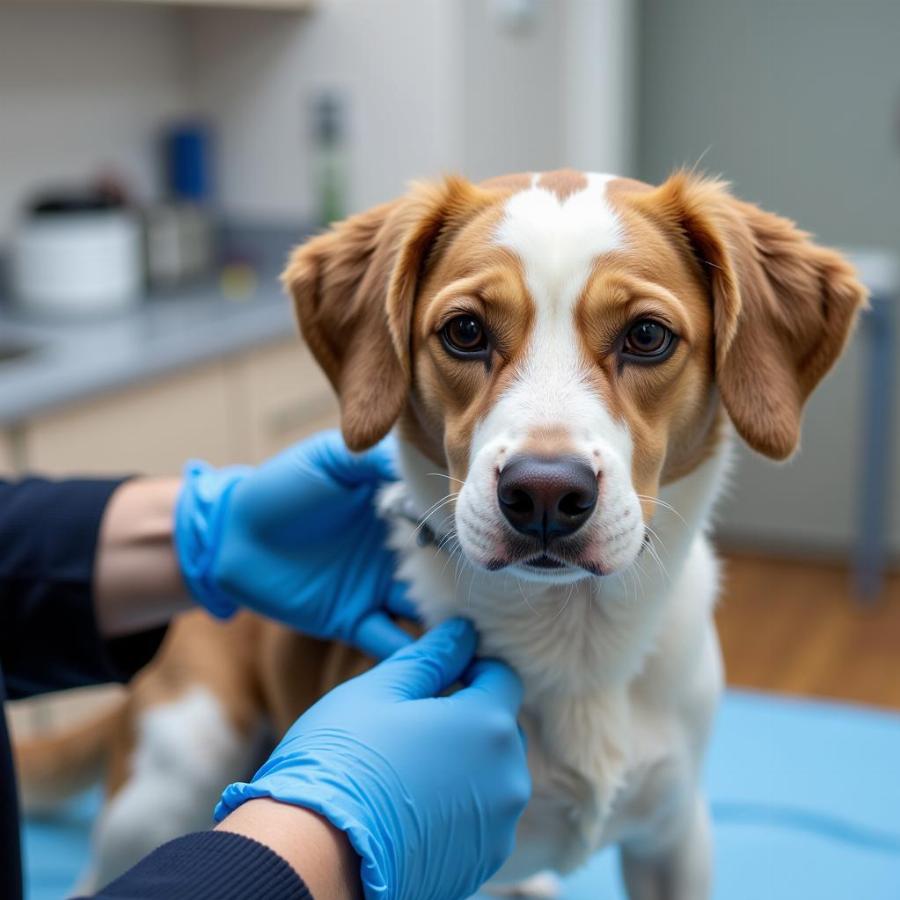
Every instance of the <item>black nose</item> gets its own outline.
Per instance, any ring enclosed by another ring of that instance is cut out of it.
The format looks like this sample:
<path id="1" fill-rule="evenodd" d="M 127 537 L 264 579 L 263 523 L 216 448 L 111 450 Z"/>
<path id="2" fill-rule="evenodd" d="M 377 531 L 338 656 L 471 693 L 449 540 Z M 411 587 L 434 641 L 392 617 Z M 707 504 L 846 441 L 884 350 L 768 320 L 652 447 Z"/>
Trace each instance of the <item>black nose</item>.
<path id="1" fill-rule="evenodd" d="M 575 532 L 588 520 L 596 505 L 598 494 L 598 478 L 587 464 L 574 457 L 553 457 L 519 456 L 510 460 L 500 473 L 497 490 L 499 505 L 505 517 L 518 532 L 540 538 L 546 543 L 550 538 L 569 535 Z"/>

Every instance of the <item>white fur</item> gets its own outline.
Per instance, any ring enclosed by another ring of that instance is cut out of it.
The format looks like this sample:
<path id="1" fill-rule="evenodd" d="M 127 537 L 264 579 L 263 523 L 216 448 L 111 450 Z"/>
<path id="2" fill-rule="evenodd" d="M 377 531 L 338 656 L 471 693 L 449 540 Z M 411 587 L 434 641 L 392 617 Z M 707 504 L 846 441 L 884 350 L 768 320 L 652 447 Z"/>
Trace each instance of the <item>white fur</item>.
<path id="1" fill-rule="evenodd" d="M 487 566 L 508 555 L 505 542 L 513 536 L 495 501 L 496 485 L 501 469 L 533 434 L 546 427 L 566 428 L 573 450 L 599 476 L 602 497 L 590 522 L 581 530 L 579 540 L 588 543 L 581 555 L 590 563 L 608 573 L 628 567 L 640 550 L 644 536 L 640 505 L 630 480 L 632 446 L 627 427 L 613 419 L 589 383 L 591 362 L 582 355 L 576 331 L 575 306 L 598 256 L 622 247 L 621 224 L 605 199 L 608 176 L 589 175 L 586 188 L 561 201 L 554 192 L 536 186 L 510 197 L 497 233 L 496 242 L 519 255 L 537 315 L 528 348 L 513 385 L 503 394 L 473 435 L 468 476 L 456 503 L 456 535 L 470 561 Z M 585 570 L 572 566 L 549 574 L 513 563 L 520 577 L 543 582 L 575 581 L 585 577 Z"/>
<path id="2" fill-rule="evenodd" d="M 520 823 L 515 852 L 494 880 L 497 884 L 521 881 L 543 870 L 570 872 L 606 843 L 622 844 L 623 870 L 632 900 L 703 900 L 709 893 L 710 848 L 705 806 L 699 788 L 698 772 L 721 684 L 721 667 L 712 614 L 719 573 L 704 531 L 729 458 L 727 445 L 695 471 L 663 491 L 653 517 L 655 555 L 641 552 L 644 525 L 631 479 L 631 440 L 626 426 L 614 420 L 588 384 L 575 338 L 573 308 L 597 255 L 620 247 L 619 226 L 605 202 L 605 179 L 592 176 L 587 189 L 562 201 L 536 186 L 511 198 L 497 240 L 520 255 L 537 312 L 534 334 L 521 375 L 474 431 L 469 474 L 453 505 L 439 507 L 428 521 L 441 538 L 437 546 L 416 548 L 411 524 L 395 521 L 391 542 L 401 557 L 400 571 L 429 624 L 460 613 L 472 619 L 480 632 L 482 654 L 503 658 L 518 671 L 526 687 L 521 722 L 527 734 L 534 795 Z M 601 476 L 601 496 L 588 528 L 592 552 L 610 575 L 592 576 L 574 566 L 533 575 L 520 565 L 487 572 L 485 562 L 502 550 L 504 525 L 496 500 L 496 474 L 534 428 L 566 426 L 573 445 Z M 402 486 L 414 508 L 423 514 L 441 500 L 447 484 L 413 447 L 401 443 Z"/>
<path id="3" fill-rule="evenodd" d="M 130 757 L 132 768 L 127 781 L 105 807 L 94 831 L 93 869 L 80 888 L 92 893 L 119 875 L 160 844 L 188 832 L 207 829 L 211 824 L 211 812 L 224 786 L 247 771 L 255 750 L 253 743 L 237 731 L 227 718 L 222 703 L 205 687 L 194 685 L 174 701 L 149 708 L 138 719 L 134 754 Z"/>

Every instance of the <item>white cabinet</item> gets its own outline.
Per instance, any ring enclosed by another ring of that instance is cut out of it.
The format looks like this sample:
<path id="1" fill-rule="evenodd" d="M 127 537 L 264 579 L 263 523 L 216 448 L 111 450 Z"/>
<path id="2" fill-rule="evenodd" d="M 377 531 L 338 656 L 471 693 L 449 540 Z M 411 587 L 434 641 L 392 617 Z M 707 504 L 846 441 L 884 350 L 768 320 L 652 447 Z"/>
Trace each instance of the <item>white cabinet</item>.
<path id="1" fill-rule="evenodd" d="M 178 474 L 187 458 L 197 457 L 218 465 L 240 462 L 259 462 L 314 431 L 338 425 L 337 403 L 329 384 L 299 338 L 290 338 L 177 374 L 120 391 L 32 419 L 20 427 L 17 447 L 21 448 L 22 466 L 33 472 L 54 475 Z M 13 472 L 15 460 L 11 438 L 0 432 L 0 472 Z"/>
<path id="2" fill-rule="evenodd" d="M 173 474 L 178 472 L 188 456 L 198 456 L 217 464 L 233 461 L 228 386 L 224 363 L 216 364 L 119 392 L 36 419 L 26 424 L 23 434 L 25 460 L 30 471 L 59 475 L 72 474 L 97 474 L 112 475 L 122 473 Z"/>

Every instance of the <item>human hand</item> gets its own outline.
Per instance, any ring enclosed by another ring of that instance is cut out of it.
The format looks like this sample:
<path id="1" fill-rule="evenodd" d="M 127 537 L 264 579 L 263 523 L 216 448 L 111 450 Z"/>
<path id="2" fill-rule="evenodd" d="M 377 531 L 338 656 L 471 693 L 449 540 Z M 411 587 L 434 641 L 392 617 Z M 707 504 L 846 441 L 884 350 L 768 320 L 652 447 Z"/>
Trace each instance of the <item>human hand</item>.
<path id="1" fill-rule="evenodd" d="M 441 625 L 373 669 L 333 690 L 298 719 L 251 782 L 228 786 L 215 812 L 218 821 L 246 801 L 266 797 L 314 811 L 346 834 L 362 862 L 360 872 L 366 900 L 458 900 L 475 892 L 502 864 L 512 850 L 516 823 L 531 793 L 524 740 L 515 721 L 522 694 L 519 679 L 503 662 L 479 660 L 467 670 L 477 643 L 474 630 L 466 620 L 454 619 Z M 452 696 L 438 696 L 461 677 L 465 686 Z"/>
<path id="2" fill-rule="evenodd" d="M 182 573 L 195 599 L 216 615 L 226 619 L 241 605 L 313 636 L 350 642 L 376 658 L 383 658 L 411 641 L 388 614 L 416 617 L 403 585 L 394 581 L 394 555 L 385 547 L 386 527 L 374 509 L 373 498 L 382 481 L 394 479 L 391 446 L 387 441 L 362 454 L 351 454 L 337 431 L 327 431 L 300 443 L 259 466 L 217 469 L 199 461 L 188 464 L 175 515 L 175 542 Z"/>

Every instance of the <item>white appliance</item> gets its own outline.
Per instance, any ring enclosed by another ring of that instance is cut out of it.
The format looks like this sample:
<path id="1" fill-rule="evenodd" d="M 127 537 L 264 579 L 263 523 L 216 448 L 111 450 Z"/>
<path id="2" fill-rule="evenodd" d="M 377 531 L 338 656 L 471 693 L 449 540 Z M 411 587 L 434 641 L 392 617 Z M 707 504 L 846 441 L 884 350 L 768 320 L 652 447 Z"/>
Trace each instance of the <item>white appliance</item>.
<path id="1" fill-rule="evenodd" d="M 11 259 L 11 282 L 15 298 L 20 307 L 31 312 L 69 317 L 112 313 L 133 307 L 140 300 L 143 284 L 143 261 L 141 228 L 137 217 L 125 207 L 94 210 L 69 210 L 61 212 L 33 213 L 23 220 L 13 240 Z"/>

